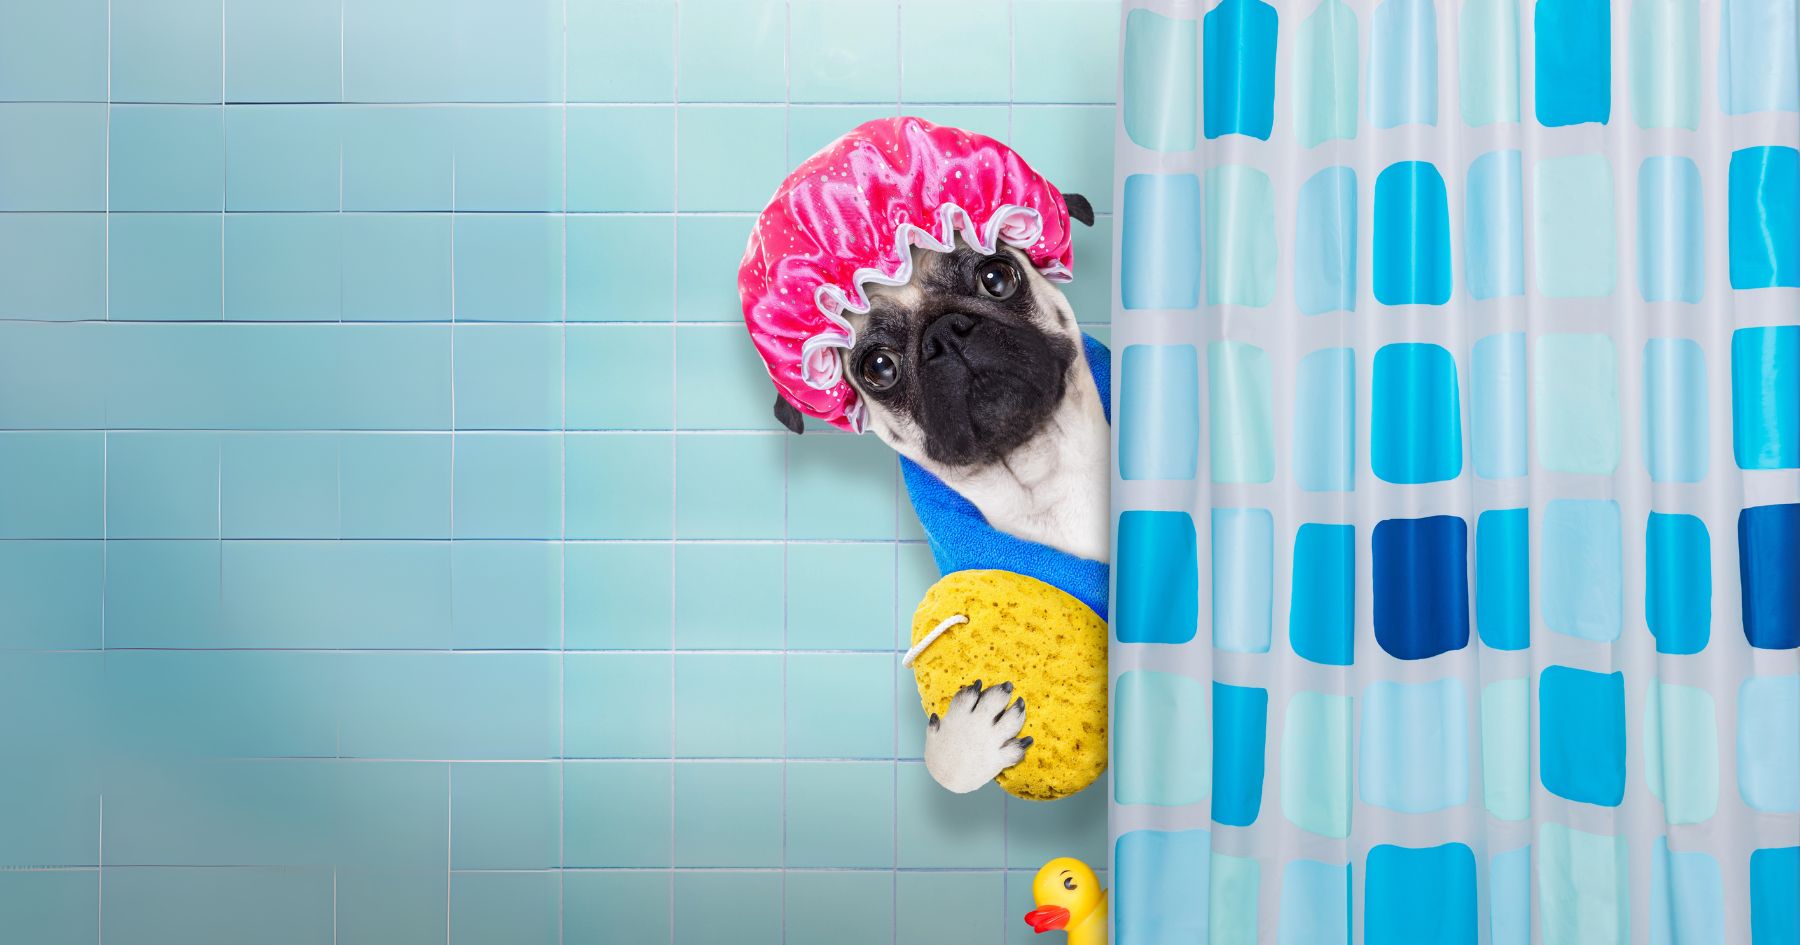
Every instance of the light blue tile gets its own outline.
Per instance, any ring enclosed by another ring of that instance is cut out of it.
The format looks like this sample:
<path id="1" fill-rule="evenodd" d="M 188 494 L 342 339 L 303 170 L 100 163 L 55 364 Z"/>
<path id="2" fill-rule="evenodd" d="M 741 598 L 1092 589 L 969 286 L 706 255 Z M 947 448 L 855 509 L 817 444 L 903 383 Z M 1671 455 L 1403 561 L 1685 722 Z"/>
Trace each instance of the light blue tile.
<path id="1" fill-rule="evenodd" d="M 1063 285 L 1062 289 L 1084 330 L 1110 346 L 1110 339 L 1099 325 L 1111 318 L 1113 293 L 1113 243 L 1114 217 L 1098 217 L 1093 227 L 1077 226 L 1072 245 L 1077 263 L 1077 275 L 1073 282 Z"/>
<path id="2" fill-rule="evenodd" d="M 350 214 L 340 217 L 342 317 L 347 321 L 442 321 L 451 318 L 451 221 L 448 216 L 421 214 Z"/>
<path id="3" fill-rule="evenodd" d="M 343 144 L 342 171 L 344 208 L 348 210 L 448 210 L 452 208 L 455 147 L 455 110 L 425 107 L 401 108 L 348 106 L 339 111 Z"/>
<path id="4" fill-rule="evenodd" d="M 284 211 L 337 210 L 340 197 L 340 111 L 333 105 L 303 105 L 295 106 L 230 106 L 224 110 L 226 163 L 230 170 L 226 180 L 226 208 L 235 211 L 280 210 Z"/>
<path id="5" fill-rule="evenodd" d="M 465 434 L 456 436 L 454 484 L 455 490 L 453 527 L 457 538 L 557 538 L 562 534 L 562 437 L 554 434 Z"/>
<path id="6" fill-rule="evenodd" d="M 787 766 L 785 864 L 789 868 L 834 867 L 890 868 L 894 861 L 894 777 L 891 763 L 793 763 Z"/>
<path id="7" fill-rule="evenodd" d="M 453 647 L 472 649 L 555 649 L 560 645 L 562 608 L 562 545 L 548 542 L 483 542 L 454 542 L 452 553 L 451 611 L 453 620 L 451 639 Z"/>
<path id="8" fill-rule="evenodd" d="M 1024 10 L 1015 9 L 1013 24 L 1013 100 L 1020 102 L 1089 103 L 1112 105 L 1117 77 L 1117 43 L 1099 41 L 1116 34 L 1120 27 L 1120 3 L 1116 0 L 1040 0 Z M 1106 110 L 1110 125 L 1112 111 Z"/>
<path id="9" fill-rule="evenodd" d="M 675 277 L 675 218 L 666 216 L 572 216 L 566 219 L 568 247 L 567 314 L 569 321 L 661 321 L 673 318 Z"/>
<path id="10" fill-rule="evenodd" d="M 787 646 L 794 649 L 826 649 L 893 650 L 896 639 L 895 603 L 908 613 L 919 595 L 896 595 L 896 547 L 886 542 L 833 543 L 790 543 L 787 547 Z M 817 581 L 818 574 L 835 574 L 832 581 Z"/>
<path id="11" fill-rule="evenodd" d="M 321 701 L 318 694 L 330 691 L 334 656 L 316 653 L 229 651 L 222 652 L 138 650 L 109 652 L 106 656 L 106 693 L 103 703 L 109 736 L 120 757 L 137 757 L 156 765 L 176 755 L 210 759 L 330 756 L 335 747 L 338 707 L 329 700 Z M 219 839 L 217 834 L 180 839 L 181 844 L 197 844 Z M 130 834 L 110 831 L 109 843 L 126 844 Z M 183 832 L 173 823 L 154 827 L 178 838 Z M 142 819 L 146 823 L 160 819 L 153 802 Z"/>
<path id="12" fill-rule="evenodd" d="M 543 869 L 560 865 L 560 814 L 562 799 L 561 766 L 551 763 L 523 764 L 459 764 L 451 766 L 451 869 Z"/>
<path id="13" fill-rule="evenodd" d="M 336 572 L 332 585 L 337 603 L 335 620 L 324 629 L 330 636 L 330 643 L 345 647 L 440 648 L 451 644 L 451 548 L 447 542 L 398 541 L 356 541 L 338 544 L 334 549 Z M 228 577 L 227 592 L 235 592 Z"/>
<path id="14" fill-rule="evenodd" d="M 573 653 L 565 656 L 565 754 L 570 757 L 631 758 L 667 757 L 671 753 L 673 672 L 671 655 L 658 653 Z"/>
<path id="15" fill-rule="evenodd" d="M 70 104 L 0 104 L 0 137 L 9 143 L 0 154 L 0 211 L 45 211 L 99 210 L 106 209 L 107 106 Z"/>
<path id="16" fill-rule="evenodd" d="M 565 642 L 570 649 L 666 649 L 672 644 L 672 551 L 666 543 L 603 543 L 599 544 L 569 544 L 565 549 Z M 670 452 L 664 444 L 663 456 Z"/>
<path id="17" fill-rule="evenodd" d="M 675 553 L 675 646 L 685 649 L 778 649 L 782 646 L 784 549 L 778 544 L 706 544 L 678 544 Z"/>
<path id="18" fill-rule="evenodd" d="M 363 653 L 341 657 L 343 703 L 339 750 L 343 757 L 528 760 L 554 757 L 558 750 L 560 696 L 558 657 L 554 654 L 483 653 Z"/>
<path id="19" fill-rule="evenodd" d="M 217 435 L 201 433 L 112 433 L 108 438 L 106 457 L 107 537 L 118 538 L 218 538 L 220 444 Z"/>
<path id="20" fill-rule="evenodd" d="M 5 649 L 81 649 L 98 647 L 102 638 L 101 619 L 103 561 L 99 544 L 87 541 L 0 541 L 0 624 L 8 627 L 0 643 Z"/>
<path id="21" fill-rule="evenodd" d="M 233 102 L 327 102 L 339 99 L 341 71 L 341 4 L 326 0 L 298 0 L 273 6 L 251 0 L 224 0 L 225 66 L 225 100 Z"/>
<path id="22" fill-rule="evenodd" d="M 453 873 L 451 877 L 450 908 L 450 939 L 465 945 L 555 945 L 559 942 L 561 902 L 561 874 L 553 872 L 506 872 L 502 873 Z"/>
<path id="23" fill-rule="evenodd" d="M 389 434 L 346 435 L 340 440 L 338 473 L 342 535 L 346 538 L 395 538 L 440 539 L 450 537 L 451 484 L 451 442 L 447 435 Z"/>
<path id="24" fill-rule="evenodd" d="M 115 211 L 222 211 L 225 181 L 223 115 L 219 106 L 112 106 L 111 110 L 109 161 L 110 208 Z"/>
<path id="25" fill-rule="evenodd" d="M 109 220 L 109 303 L 112 318 L 122 320 L 215 320 L 221 318 L 223 291 L 222 283 L 221 220 L 213 214 L 118 214 Z"/>
<path id="26" fill-rule="evenodd" d="M 110 327 L 93 323 L 54 324 L 0 321 L 0 426 L 23 429 L 46 428 L 92 428 L 108 426 L 105 414 L 106 393 L 102 374 Z"/>
<path id="27" fill-rule="evenodd" d="M 779 756 L 783 753 L 782 711 L 783 663 L 779 654 L 675 654 L 675 696 L 674 749 L 677 756 L 707 758 L 763 758 Z M 683 865 L 733 865 L 688 862 Z"/>
<path id="28" fill-rule="evenodd" d="M 899 52 L 891 30 L 871 27 L 875 24 L 898 24 L 897 0 L 800 0 L 789 5 L 789 100 L 796 102 L 893 102 L 898 98 Z"/>
<path id="29" fill-rule="evenodd" d="M 562 291 L 564 250 L 561 218 L 550 215 L 490 214 L 457 217 L 454 227 L 454 279 L 456 319 L 466 321 L 560 321 L 562 316 Z"/>
<path id="30" fill-rule="evenodd" d="M 756 218 L 749 216 L 683 217 L 677 219 L 676 230 L 677 247 L 676 270 L 677 297 L 676 318 L 684 322 L 724 322 L 742 324 L 742 309 L 734 279 L 718 278 L 716 274 L 735 272 L 745 253 L 746 245 Z"/>
<path id="31" fill-rule="evenodd" d="M 669 867 L 672 853 L 672 790 L 674 765 L 665 761 L 656 763 L 622 762 L 577 762 L 564 764 L 564 864 L 573 867 Z M 667 909 L 666 894 L 662 906 Z"/>
<path id="32" fill-rule="evenodd" d="M 742 327 L 731 325 L 683 325 L 676 328 L 676 391 L 677 427 L 689 430 L 780 430 L 771 412 L 772 390 L 767 367 Z"/>
<path id="33" fill-rule="evenodd" d="M 890 688 L 894 678 L 891 654 L 792 654 L 787 657 L 786 753 L 791 757 L 826 758 L 884 758 L 894 751 L 895 699 Z"/>
<path id="34" fill-rule="evenodd" d="M 901 13 L 902 97 L 905 102 L 980 102 L 1007 101 L 1011 90 L 1010 57 L 996 49 L 996 37 L 1006 37 L 1011 32 L 1010 5 L 961 3 L 956 0 L 903 0 Z"/>
<path id="35" fill-rule="evenodd" d="M 119 0 L 111 4 L 110 41 L 111 50 L 110 95 L 115 102 L 220 102 L 222 97 L 223 15 L 221 0 Z"/>
<path id="36" fill-rule="evenodd" d="M 558 0 L 457 0 L 449 6 L 457 27 L 456 55 L 449 64 L 453 78 L 447 98 L 458 101 L 491 102 L 552 102 L 561 100 L 564 69 L 562 3 Z"/>
<path id="37" fill-rule="evenodd" d="M 676 482 L 678 501 L 675 533 L 682 538 L 783 538 L 784 439 L 773 435 L 714 434 L 677 437 Z"/>
<path id="38" fill-rule="evenodd" d="M 635 436 L 599 436 L 573 435 L 566 437 L 566 525 L 569 538 L 655 539 L 672 537 L 674 522 L 674 468 L 676 447 L 672 437 L 665 435 Z"/>
<path id="39" fill-rule="evenodd" d="M 495 0 L 462 0 L 449 6 L 417 0 L 380 0 L 346 8 L 343 32 L 345 95 L 349 100 L 399 102 L 540 102 L 560 100 L 563 70 L 560 5 L 541 0 L 513 5 Z"/>
<path id="40" fill-rule="evenodd" d="M 677 166 L 680 184 L 679 204 L 682 211 L 760 211 L 789 171 L 786 158 L 784 109 L 778 107 L 683 106 L 677 110 L 680 130 Z"/>
<path id="41" fill-rule="evenodd" d="M 647 873 L 616 871 L 564 873 L 565 906 L 563 916 L 565 941 L 603 942 L 613 935 L 630 942 L 667 942 L 672 934 L 672 874 L 661 872 Z"/>
<path id="42" fill-rule="evenodd" d="M 783 0 L 691 0 L 679 5 L 679 86 L 681 100 L 705 102 L 783 101 L 787 91 L 786 52 L 788 10 Z"/>
<path id="43" fill-rule="evenodd" d="M 1107 796 L 1103 786 L 1101 790 L 1085 790 L 1053 804 L 1025 800 L 1008 795 L 1005 801 L 1008 827 L 1006 841 L 1006 865 L 1011 868 L 1035 870 L 1049 860 L 1061 856 L 1072 856 L 1103 869 L 1107 861 Z"/>
<path id="44" fill-rule="evenodd" d="M 563 328 L 559 325 L 471 325 L 458 328 L 454 388 L 458 429 L 514 429 L 547 430 L 561 428 L 563 410 Z"/>
<path id="45" fill-rule="evenodd" d="M 0 924 L 21 941 L 42 945 L 91 945 L 98 942 L 99 872 L 93 871 L 9 872 L 0 875 Z"/>
<path id="46" fill-rule="evenodd" d="M 107 55 L 108 5 L 104 0 L 77 0 L 58 4 L 16 2 L 0 7 L 0 100 L 37 101 L 105 101 L 108 69 Z"/>
<path id="47" fill-rule="evenodd" d="M 1064 193 L 1077 193 L 1087 197 L 1097 213 L 1109 213 L 1112 209 L 1112 183 L 1113 153 L 1109 144 L 1115 121 L 1115 111 L 1110 107 L 1091 107 L 1067 105 L 1015 106 L 1010 144 L 1031 162 L 1031 166 Z M 1082 260 L 1081 275 L 1101 278 L 1101 269 Z M 1081 42 L 1090 43 L 1092 38 L 1082 37 Z M 1088 6 L 1090 0 L 1078 0 Z M 1101 317 L 1095 311 L 1090 317 Z"/>
<path id="48" fill-rule="evenodd" d="M 677 872 L 674 878 L 674 945 L 707 945 L 728 940 L 741 945 L 776 945 L 782 941 L 781 891 L 782 877 L 772 873 L 750 874 L 737 873 Z"/>
<path id="49" fill-rule="evenodd" d="M 115 542 L 108 548 L 105 580 L 106 624 L 108 643 L 114 646 L 218 645 L 225 638 L 221 594 L 221 551 L 217 541 L 142 541 Z"/>
<path id="50" fill-rule="evenodd" d="M 221 604 L 223 612 L 222 636 L 240 646 L 277 647 L 326 647 L 348 643 L 365 646 L 383 641 L 345 640 L 341 612 L 346 602 L 340 594 L 326 592 L 339 587 L 342 573 L 340 549 L 345 546 L 325 541 L 263 540 L 225 542 L 221 547 Z M 188 645 L 206 645 L 204 641 L 192 641 Z"/>
<path id="51" fill-rule="evenodd" d="M 673 100 L 675 69 L 675 6 L 653 0 L 572 0 L 567 4 L 568 94 L 571 101 L 634 102 L 665 102 Z"/>
<path id="52" fill-rule="evenodd" d="M 679 867 L 767 867 L 780 865 L 782 836 L 781 765 L 755 762 L 695 762 L 675 765 L 675 865 Z"/>
<path id="53" fill-rule="evenodd" d="M 229 214 L 224 219 L 224 317 L 231 321 L 338 321 L 341 316 L 339 217 L 335 214 Z"/>
<path id="54" fill-rule="evenodd" d="M 0 433 L 0 538 L 101 538 L 104 466 L 102 436 L 97 433 Z"/>
<path id="55" fill-rule="evenodd" d="M 899 110 L 904 114 L 921 118 L 939 125 L 958 128 L 987 136 L 1003 143 L 1009 138 L 1011 107 L 999 104 L 947 104 L 915 105 L 909 97 Z M 992 99 L 970 99 L 974 101 L 988 102 Z"/>
<path id="56" fill-rule="evenodd" d="M 788 110 L 788 150 L 795 164 L 814 154 L 853 128 L 867 121 L 897 115 L 897 108 L 891 95 L 886 104 L 850 105 L 791 105 Z M 828 3 L 833 12 L 846 9 L 844 4 Z"/>
<path id="57" fill-rule="evenodd" d="M 330 434 L 240 434 L 222 438 L 220 485 L 220 511 L 223 536 L 227 538 L 332 538 L 338 536 L 338 437 Z"/>
<path id="58" fill-rule="evenodd" d="M 62 320 L 102 318 L 106 312 L 106 220 L 95 214 L 7 214 L 0 217 L 0 318 Z"/>
<path id="59" fill-rule="evenodd" d="M 923 945 L 960 939 L 966 941 L 996 941 L 1007 927 L 995 904 L 1003 899 L 1005 878 L 1002 873 L 908 872 L 897 875 L 895 940 L 900 945 Z"/>
<path id="60" fill-rule="evenodd" d="M 909 762 L 898 765 L 898 797 L 899 867 L 954 868 L 983 868 L 1004 862 L 1003 815 L 1004 794 L 997 784 L 988 784 L 969 794 L 951 794 L 935 782 L 922 764 Z"/>
<path id="61" fill-rule="evenodd" d="M 794 872 L 785 876 L 786 898 L 784 923 L 788 945 L 839 945 L 845 928 L 889 929 L 893 924 L 895 886 L 892 874 L 884 872 Z"/>
<path id="62" fill-rule="evenodd" d="M 673 107 L 597 107 L 570 108 L 567 113 L 568 209 L 575 211 L 671 211 L 675 201 L 675 111 Z"/>
<path id="63" fill-rule="evenodd" d="M 458 211 L 549 211 L 563 208 L 563 109 L 547 106 L 455 108 L 452 119 L 456 132 L 455 198 Z"/>
<path id="64" fill-rule="evenodd" d="M 332 871 L 321 867 L 262 868 L 248 867 L 202 870 L 155 867 L 129 867 L 109 869 L 100 920 L 107 929 L 135 931 L 125 940 L 132 945 L 174 945 L 204 941 L 255 941 L 272 945 L 321 945 L 332 940 Z"/>
<path id="65" fill-rule="evenodd" d="M 446 326 L 388 326 L 372 325 L 323 329 L 335 343 L 338 399 L 332 408 L 336 421 L 325 425 L 351 430 L 365 429 L 444 430 L 451 426 L 451 355 L 450 332 Z"/>
<path id="66" fill-rule="evenodd" d="M 448 888 L 441 864 L 436 870 L 409 870 L 345 869 L 339 871 L 336 916 L 336 925 L 339 945 L 437 945 L 447 940 Z"/>
<path id="67" fill-rule="evenodd" d="M 667 429 L 673 427 L 675 400 L 670 389 L 670 375 L 675 371 L 675 332 L 671 326 L 578 326 L 567 329 L 566 402 L 565 424 L 568 429 L 620 430 Z"/>

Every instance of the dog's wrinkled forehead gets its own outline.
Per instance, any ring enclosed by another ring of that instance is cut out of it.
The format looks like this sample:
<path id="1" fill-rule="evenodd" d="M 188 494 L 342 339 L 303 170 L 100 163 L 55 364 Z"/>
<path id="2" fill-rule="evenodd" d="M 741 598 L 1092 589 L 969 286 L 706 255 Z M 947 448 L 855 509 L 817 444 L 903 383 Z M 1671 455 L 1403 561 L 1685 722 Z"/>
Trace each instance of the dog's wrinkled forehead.
<path id="1" fill-rule="evenodd" d="M 983 261 L 1000 255 L 1010 259 L 1023 279 L 1023 296 L 1045 298 L 1047 306 L 1069 316 L 1068 325 L 1073 326 L 1072 314 L 1060 298 L 1060 292 L 1031 265 L 1028 257 L 1016 248 L 1002 244 L 994 254 L 986 254 L 959 239 L 952 251 L 947 252 L 919 247 L 912 248 L 912 272 L 907 282 L 898 286 L 869 285 L 866 289 L 871 311 L 861 315 L 846 313 L 859 332 L 872 321 L 878 325 L 892 321 L 894 316 L 912 316 L 934 314 L 936 309 L 975 294 L 974 270 Z"/>

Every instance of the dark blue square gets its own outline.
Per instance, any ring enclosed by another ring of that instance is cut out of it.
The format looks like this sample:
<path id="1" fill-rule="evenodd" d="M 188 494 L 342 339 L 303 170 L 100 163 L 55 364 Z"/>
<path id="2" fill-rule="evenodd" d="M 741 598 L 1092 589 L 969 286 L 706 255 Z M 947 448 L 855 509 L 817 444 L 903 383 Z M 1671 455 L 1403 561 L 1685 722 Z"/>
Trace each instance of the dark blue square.
<path id="1" fill-rule="evenodd" d="M 1388 519 L 1377 524 L 1373 533 L 1374 624 L 1377 641 L 1385 651 L 1400 659 L 1424 659 L 1467 646 L 1469 631 L 1467 563 L 1467 525 L 1461 517 L 1435 516 L 1417 519 Z"/>
<path id="2" fill-rule="evenodd" d="M 1365 875 L 1365 945 L 1475 945 L 1479 938 L 1475 857 L 1469 847 L 1460 843 L 1450 843 L 1435 847 L 1415 848 L 1379 844 L 1368 851 Z"/>
<path id="3" fill-rule="evenodd" d="M 1626 779 L 1626 753 L 1624 673 L 1601 674 L 1562 666 L 1549 666 L 1541 673 L 1539 688 L 1540 730 L 1540 776 L 1545 789 L 1567 800 L 1616 807 L 1622 802 Z"/>
<path id="4" fill-rule="evenodd" d="M 1134 510 L 1120 514 L 1117 536 L 1117 601 L 1114 608 L 1114 630 L 1120 643 L 1186 643 L 1196 636 L 1198 609 L 1198 575 L 1196 533 L 1191 516 L 1187 512 Z"/>
<path id="5" fill-rule="evenodd" d="M 1246 827 L 1255 822 L 1259 812 L 1264 776 L 1265 738 L 1269 691 L 1259 688 L 1233 686 L 1215 682 L 1213 686 L 1213 784 L 1212 819 L 1224 825 Z"/>
<path id="6" fill-rule="evenodd" d="M 1305 523 L 1297 530 L 1294 548 L 1289 634 L 1290 644 L 1296 653 L 1309 661 L 1330 665 L 1351 665 L 1353 661 L 1355 562 L 1355 529 L 1353 525 Z"/>
<path id="7" fill-rule="evenodd" d="M 1738 522 L 1738 538 L 1744 631 L 1751 646 L 1766 649 L 1793 649 L 1800 646 L 1800 571 L 1800 503 L 1750 507 L 1741 511 Z"/>

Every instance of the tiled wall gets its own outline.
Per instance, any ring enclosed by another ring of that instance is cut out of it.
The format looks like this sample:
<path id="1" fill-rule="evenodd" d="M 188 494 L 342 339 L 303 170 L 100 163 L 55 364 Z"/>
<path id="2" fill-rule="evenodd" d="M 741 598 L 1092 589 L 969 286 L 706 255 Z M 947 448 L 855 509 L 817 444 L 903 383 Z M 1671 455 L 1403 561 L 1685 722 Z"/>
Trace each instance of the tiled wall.
<path id="1" fill-rule="evenodd" d="M 831 431 L 789 437 L 769 419 L 770 388 L 738 324 L 733 274 L 751 217 L 788 167 L 858 120 L 902 109 L 1008 138 L 1062 186 L 1090 196 L 1104 215 L 1077 239 L 1077 311 L 1102 322 L 1108 314 L 1116 0 L 662 0 L 0 0 L 0 931 L 0 939 L 37 943 L 779 943 L 1025 941 L 1030 871 L 1054 853 L 1105 861 L 1103 797 L 1032 806 L 989 789 L 961 798 L 936 789 L 918 762 L 921 714 L 894 652 L 932 569 L 885 447 Z"/>

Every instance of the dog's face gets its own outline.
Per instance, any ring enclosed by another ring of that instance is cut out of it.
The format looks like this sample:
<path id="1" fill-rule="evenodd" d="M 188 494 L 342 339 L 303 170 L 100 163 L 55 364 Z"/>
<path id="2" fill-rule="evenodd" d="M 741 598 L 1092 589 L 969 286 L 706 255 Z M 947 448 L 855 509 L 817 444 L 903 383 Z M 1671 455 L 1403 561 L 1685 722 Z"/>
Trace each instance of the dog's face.
<path id="1" fill-rule="evenodd" d="M 979 468 L 999 462 L 1042 432 L 1063 400 L 1081 349 L 1080 332 L 1066 297 L 1035 270 L 1019 250 L 1003 246 L 991 256 L 960 243 L 951 252 L 913 249 L 914 274 L 905 286 L 870 288 L 870 312 L 852 317 L 858 344 L 845 355 L 845 375 L 865 403 L 869 428 L 904 455 L 945 468 Z"/>

